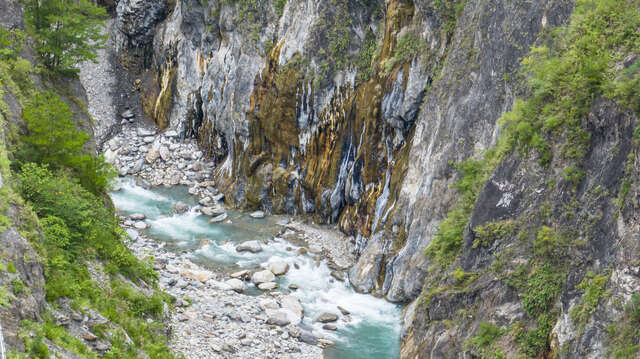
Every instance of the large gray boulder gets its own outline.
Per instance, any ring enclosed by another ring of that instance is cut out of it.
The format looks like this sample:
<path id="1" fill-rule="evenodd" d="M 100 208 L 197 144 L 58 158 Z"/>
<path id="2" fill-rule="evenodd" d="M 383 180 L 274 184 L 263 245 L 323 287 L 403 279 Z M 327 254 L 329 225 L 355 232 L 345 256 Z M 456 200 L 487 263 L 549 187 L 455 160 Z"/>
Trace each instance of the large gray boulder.
<path id="1" fill-rule="evenodd" d="M 236 247 L 236 251 L 239 252 L 247 252 L 256 253 L 262 251 L 262 248 L 261 243 L 255 240 L 251 240 L 253 241 L 248 241 L 244 242 Z"/>
<path id="2" fill-rule="evenodd" d="M 252 277 L 252 282 L 257 285 L 263 283 L 272 282 L 275 280 L 275 276 L 271 271 L 267 270 L 265 270 L 254 273 Z"/>

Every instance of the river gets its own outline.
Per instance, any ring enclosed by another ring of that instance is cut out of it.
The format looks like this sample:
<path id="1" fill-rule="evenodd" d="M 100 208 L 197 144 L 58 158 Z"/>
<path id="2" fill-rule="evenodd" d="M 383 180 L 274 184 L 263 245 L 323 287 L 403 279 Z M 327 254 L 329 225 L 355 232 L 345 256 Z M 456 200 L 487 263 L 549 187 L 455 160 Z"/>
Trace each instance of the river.
<path id="1" fill-rule="evenodd" d="M 277 280 L 282 291 L 288 291 L 289 284 L 293 283 L 300 288 L 292 293 L 300 299 L 305 313 L 303 324 L 313 328 L 313 333 L 336 343 L 325 350 L 325 359 L 352 359 L 357 358 L 380 359 L 397 358 L 399 353 L 402 310 L 400 306 L 372 296 L 355 292 L 347 282 L 333 280 L 325 260 L 318 264 L 310 255 L 296 255 L 297 250 L 304 244 L 290 242 L 274 236 L 282 230 L 275 217 L 255 219 L 241 212 L 229 211 L 229 222 L 210 224 L 207 217 L 200 214 L 194 197 L 189 194 L 186 187 L 159 188 L 145 189 L 136 185 L 132 178 L 120 179 L 120 190 L 110 193 L 116 208 L 121 214 L 144 213 L 151 227 L 142 233 L 156 240 L 165 242 L 174 251 L 188 251 L 193 262 L 217 271 L 232 272 L 241 269 L 255 270 L 261 267 L 266 268 L 269 262 L 282 261 L 287 262 L 291 269 Z M 314 321 L 320 314 L 340 306 L 351 312 L 349 323 L 341 320 L 336 323 L 338 328 L 335 332 L 322 329 L 322 324 Z M 234 249 L 238 243 L 257 238 L 268 240 L 262 251 L 257 253 L 239 253 Z M 179 201 L 189 204 L 191 208 L 186 214 L 173 214 L 172 206 Z M 246 295 L 260 295 L 261 291 L 252 286 Z"/>

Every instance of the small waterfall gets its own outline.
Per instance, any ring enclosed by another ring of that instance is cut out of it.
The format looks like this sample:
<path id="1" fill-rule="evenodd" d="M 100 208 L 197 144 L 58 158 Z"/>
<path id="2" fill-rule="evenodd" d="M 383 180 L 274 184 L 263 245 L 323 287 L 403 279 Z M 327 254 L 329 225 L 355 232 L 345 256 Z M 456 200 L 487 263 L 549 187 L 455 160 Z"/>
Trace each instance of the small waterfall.
<path id="1" fill-rule="evenodd" d="M 4 339 L 2 329 L 1 323 L 0 325 L 0 359 L 6 359 L 6 351 L 4 343 Z"/>

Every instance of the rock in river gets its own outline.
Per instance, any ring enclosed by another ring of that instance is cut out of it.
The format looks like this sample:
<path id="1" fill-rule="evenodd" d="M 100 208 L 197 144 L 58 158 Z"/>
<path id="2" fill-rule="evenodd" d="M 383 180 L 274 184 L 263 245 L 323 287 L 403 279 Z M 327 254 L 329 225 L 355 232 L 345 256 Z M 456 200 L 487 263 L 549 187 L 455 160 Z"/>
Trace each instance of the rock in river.
<path id="1" fill-rule="evenodd" d="M 334 322 L 338 320 L 338 315 L 331 313 L 325 313 L 321 315 L 316 319 L 317 322 L 324 323 Z"/>
<path id="2" fill-rule="evenodd" d="M 252 277 L 252 282 L 256 284 L 266 283 L 268 282 L 272 282 L 275 280 L 275 276 L 271 271 L 267 270 L 265 270 L 254 273 Z"/>
<path id="3" fill-rule="evenodd" d="M 232 278 L 234 279 L 230 279 L 225 282 L 228 285 L 235 291 L 239 293 L 244 291 L 245 287 L 245 286 L 244 282 L 238 279 Z"/>
<path id="4" fill-rule="evenodd" d="M 263 218 L 265 217 L 265 213 L 262 211 L 256 211 L 249 214 L 249 216 L 253 218 L 257 218 L 258 219 Z"/>
<path id="5" fill-rule="evenodd" d="M 189 206 L 186 203 L 182 202 L 177 202 L 173 207 L 173 209 L 174 213 L 178 214 L 182 214 L 187 212 L 189 210 Z"/>
<path id="6" fill-rule="evenodd" d="M 211 217 L 215 217 L 223 214 L 226 213 L 226 209 L 222 205 L 216 204 L 216 205 L 208 207 L 203 207 L 199 210 L 205 215 Z"/>
<path id="7" fill-rule="evenodd" d="M 271 272 L 277 276 L 283 275 L 288 272 L 289 268 L 289 264 L 288 264 L 284 262 L 275 262 L 270 264 L 269 264 L 268 268 Z"/>
<path id="8" fill-rule="evenodd" d="M 213 217 L 210 221 L 209 219 L 209 223 L 218 223 L 222 222 L 228 218 L 228 214 L 226 213 L 224 213 L 219 215 L 215 217 Z"/>
<path id="9" fill-rule="evenodd" d="M 278 288 L 278 284 L 274 282 L 264 282 L 266 283 L 262 283 L 258 284 L 258 288 L 261 290 L 266 291 L 273 290 L 277 288 Z"/>
<path id="10" fill-rule="evenodd" d="M 263 249 L 262 248 L 261 244 L 257 241 L 255 240 L 251 240 L 253 241 L 248 241 L 244 242 L 236 247 L 236 251 L 239 252 L 243 252 L 247 251 L 248 252 L 255 253 L 259 252 Z M 268 271 L 266 272 L 268 272 L 273 274 L 272 272 Z"/>

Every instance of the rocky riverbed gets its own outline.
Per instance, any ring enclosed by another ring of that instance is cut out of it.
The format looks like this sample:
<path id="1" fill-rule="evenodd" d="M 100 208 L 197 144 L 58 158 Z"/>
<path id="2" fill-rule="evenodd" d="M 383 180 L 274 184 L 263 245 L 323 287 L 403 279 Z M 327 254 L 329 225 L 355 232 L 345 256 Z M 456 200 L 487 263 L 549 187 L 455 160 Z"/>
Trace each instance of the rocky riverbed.
<path id="1" fill-rule="evenodd" d="M 112 192 L 114 203 L 122 215 L 122 224 L 129 233 L 129 245 L 140 258 L 152 257 L 160 276 L 160 287 L 178 298 L 178 304 L 171 318 L 172 348 L 189 358 L 201 357 L 207 353 L 233 358 L 322 357 L 322 348 L 342 353 L 330 357 L 347 358 L 362 345 L 383 358 L 398 345 L 400 309 L 394 305 L 368 295 L 356 293 L 348 283 L 347 269 L 354 263 L 354 244 L 340 232 L 330 228 L 303 223 L 289 218 L 258 213 L 243 213 L 225 208 L 223 203 L 211 198 L 216 190 L 197 182 L 190 187 L 144 187 L 137 185 L 141 180 L 128 177 L 120 180 L 117 191 Z M 212 221 L 221 211 L 228 216 L 223 222 Z"/>
<path id="2" fill-rule="evenodd" d="M 302 306 L 297 298 L 278 291 L 270 291 L 258 296 L 245 295 L 236 292 L 231 285 L 223 282 L 230 279 L 227 274 L 208 270 L 192 262 L 188 254 L 177 254 L 166 249 L 164 244 L 140 235 L 133 229 L 129 229 L 131 239 L 129 245 L 139 257 L 152 257 L 156 263 L 155 268 L 159 272 L 159 287 L 177 298 L 176 307 L 170 318 L 172 333 L 171 348 L 189 358 L 217 357 L 232 358 L 322 358 L 322 347 L 331 343 L 316 337 L 307 330 L 298 326 L 303 314 Z M 241 279 L 237 279 L 245 286 L 250 284 Z"/>

